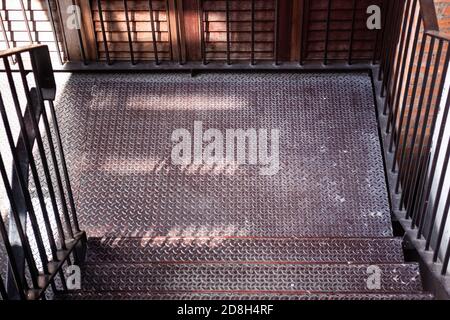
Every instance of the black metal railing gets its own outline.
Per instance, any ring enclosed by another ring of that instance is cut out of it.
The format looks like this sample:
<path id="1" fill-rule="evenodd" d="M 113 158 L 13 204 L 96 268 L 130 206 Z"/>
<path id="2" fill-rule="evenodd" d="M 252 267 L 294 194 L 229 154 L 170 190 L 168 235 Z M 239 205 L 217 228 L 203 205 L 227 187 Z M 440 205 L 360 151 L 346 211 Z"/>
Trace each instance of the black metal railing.
<path id="1" fill-rule="evenodd" d="M 254 68 L 271 66 L 290 69 L 319 68 L 324 66 L 346 68 L 354 64 L 368 66 L 372 59 L 372 51 L 375 60 L 380 51 L 381 39 L 377 30 L 370 31 L 373 37 L 361 36 L 361 32 L 369 31 L 361 24 L 360 14 L 367 16 L 366 11 L 356 0 L 348 0 L 348 8 L 343 8 L 351 17 L 335 15 L 343 10 L 338 10 L 334 1 L 322 0 L 326 13 L 322 22 L 321 11 L 311 5 L 312 0 L 301 1 L 298 10 L 297 24 L 286 26 L 284 15 L 292 15 L 285 3 L 275 0 L 265 2 L 257 0 L 216 2 L 208 0 L 198 0 L 195 8 L 185 8 L 182 1 L 174 0 L 152 0 L 140 2 L 128 0 L 117 2 L 110 2 L 103 0 L 82 1 L 87 9 L 81 14 L 75 10 L 72 14 L 81 22 L 76 36 L 67 37 L 66 32 L 72 32 L 61 26 L 61 8 L 57 5 L 48 4 L 50 20 L 54 30 L 58 30 L 54 36 L 62 46 L 61 51 L 66 52 L 68 47 L 72 48 L 77 47 L 80 52 L 79 57 L 70 57 L 64 61 L 72 62 L 72 66 L 82 62 L 81 69 L 97 68 L 103 64 L 119 68 L 132 68 L 137 64 L 145 64 L 147 70 L 155 67 L 176 68 L 183 66 L 188 69 L 197 67 L 208 68 L 246 67 Z M 324 26 L 322 39 L 311 39 L 311 32 L 317 31 L 311 25 L 319 20 Z M 196 17 L 198 26 L 198 35 L 192 36 L 192 30 L 185 20 L 187 16 L 191 23 L 195 23 L 192 17 Z M 310 45 L 321 45 L 316 57 L 309 55 Z M 96 55 L 87 55 L 87 47 L 95 47 Z M 299 35 L 295 41 L 286 36 L 286 32 Z M 211 11 L 215 13 L 217 20 L 210 20 Z M 72 0 L 73 5 L 80 5 L 80 1 Z M 292 56 L 291 51 L 298 51 L 297 56 Z M 375 0 L 376 5 L 387 1 Z M 385 5 L 390 6 L 398 1 L 392 1 Z M 361 49 L 362 42 L 367 45 L 365 49 Z M 216 25 L 215 29 L 209 27 L 212 23 Z M 67 44 L 66 38 L 70 38 L 71 44 Z M 312 14 L 316 15 L 313 20 L 309 19 Z M 148 11 L 147 15 L 143 16 L 142 11 Z M 85 16 L 89 10 L 92 16 Z M 361 55 L 361 50 L 365 50 L 365 55 Z"/>
<path id="2" fill-rule="evenodd" d="M 22 37 L 18 36 L 20 42 L 27 42 L 30 44 L 41 44 L 41 42 L 51 43 L 54 47 L 55 55 L 61 65 L 67 62 L 67 54 L 66 50 L 67 46 L 67 42 L 65 35 L 61 21 L 63 21 L 61 8 L 59 1 L 46 0 L 43 4 L 47 13 L 52 35 L 48 36 L 45 32 L 41 32 L 37 27 L 37 22 L 33 18 L 34 16 L 31 7 L 31 2 L 22 0 L 16 0 L 6 3 L 5 1 L 0 7 L 5 13 L 5 18 L 0 14 L 0 25 L 1 41 L 5 43 L 6 50 L 17 46 L 21 46 L 16 39 L 17 33 L 21 33 L 24 31 L 15 25 L 24 25 L 27 40 L 20 39 Z M 10 11 L 7 7 L 15 8 L 14 5 L 18 5 L 20 9 L 22 20 L 10 20 Z M 15 65 L 15 59 L 11 60 Z M 22 22 L 21 24 L 17 24 L 18 21 Z M 42 35 L 44 39 L 40 39 Z"/>
<path id="3" fill-rule="evenodd" d="M 440 273 L 447 274 L 450 255 L 450 238 L 447 233 L 450 198 L 447 183 L 449 175 L 450 148 L 447 130 L 450 125 L 449 116 L 448 77 L 450 50 L 450 36 L 440 31 L 433 0 L 379 0 L 382 10 L 382 29 L 374 32 L 375 38 L 370 40 L 372 47 L 361 68 L 373 71 L 379 108 L 393 209 L 405 230 L 413 230 L 424 251 L 431 254 L 430 263 L 440 266 Z M 55 185 L 49 176 L 49 168 L 65 157 L 62 152 L 46 154 L 36 125 L 41 116 L 47 137 L 51 137 L 43 100 L 47 101 L 50 114 L 54 116 L 53 98 L 54 86 L 43 81 L 41 75 L 51 72 L 40 68 L 46 64 L 38 62 L 45 56 L 43 47 L 30 47 L 33 71 L 37 78 L 36 88 L 28 89 L 20 51 L 10 51 L 2 56 L 10 83 L 14 82 L 9 65 L 8 58 L 17 63 L 21 75 L 29 114 L 35 114 L 37 118 L 31 117 L 28 122 L 18 117 L 23 134 L 20 144 L 9 143 L 18 152 L 11 187 L 19 188 L 9 190 L 12 222 L 22 222 L 25 212 L 34 229 L 34 242 L 39 249 L 37 253 L 27 252 L 29 245 L 26 230 L 20 230 L 20 223 L 12 238 L 4 237 L 8 256 L 12 256 L 6 287 L 0 280 L 0 292 L 11 291 L 10 284 L 18 288 L 18 293 L 40 288 L 40 274 L 57 274 L 46 269 L 48 252 L 41 247 L 48 242 L 51 258 L 56 261 L 60 253 L 72 250 L 65 243 L 80 236 L 65 162 L 60 161 L 61 171 L 55 170 Z M 185 23 L 179 1 L 160 0 L 144 2 L 143 8 L 148 11 L 148 30 L 151 41 L 146 41 L 145 50 L 152 53 L 151 57 L 157 66 L 165 62 L 171 62 L 191 68 L 193 63 L 209 66 L 213 60 L 209 48 L 208 18 L 206 0 L 199 0 L 195 11 L 199 28 L 198 41 L 192 47 L 198 47 L 199 61 L 188 59 Z M 281 58 L 281 35 L 280 1 L 273 0 L 273 42 L 268 68 L 278 69 L 278 65 L 289 65 L 301 69 L 314 61 L 316 70 L 327 70 L 332 61 L 339 61 L 338 70 L 352 70 L 354 63 L 364 61 L 356 56 L 357 32 L 358 15 L 362 9 L 355 0 L 347 1 L 351 6 L 350 27 L 347 38 L 339 40 L 346 43 L 342 57 L 333 56 L 332 44 L 335 19 L 333 15 L 333 0 L 323 1 L 323 49 L 317 57 L 308 56 L 309 32 L 312 1 L 304 0 L 298 14 L 303 18 L 291 30 L 298 29 L 298 56 L 290 62 Z M 93 26 L 98 62 L 111 65 L 117 62 L 113 48 L 111 12 L 124 12 L 121 18 L 126 24 L 124 41 L 129 58 L 125 70 L 140 62 L 134 27 L 133 9 L 127 0 L 113 3 L 121 8 L 115 11 L 110 2 L 99 0 L 88 1 L 91 15 L 98 14 L 98 30 Z M 223 1 L 224 44 L 219 64 L 211 68 L 227 68 L 232 65 L 246 70 L 262 64 L 262 59 L 257 56 L 257 32 L 258 14 L 257 1 L 251 0 L 244 11 L 248 13 L 246 22 L 250 29 L 248 56 L 238 65 L 233 58 L 233 6 L 237 1 Z M 53 235 L 52 224 L 31 149 L 34 140 L 43 161 L 43 168 L 52 212 L 60 213 L 55 218 L 57 237 Z M 27 188 L 27 169 L 31 169 L 41 213 L 45 223 L 44 234 L 37 224 Z M 61 25 L 61 10 L 57 1 L 54 9 L 49 1 L 50 17 L 57 42 L 67 50 L 65 30 Z M 82 25 L 76 31 L 81 60 L 85 65 L 93 61 L 86 55 L 88 40 Z M 163 50 L 161 42 L 161 20 L 156 21 L 156 11 L 166 14 L 168 53 Z M 22 270 L 27 265 L 30 283 L 25 283 Z M 56 128 L 56 139 L 48 142 L 60 146 L 60 137 Z M 0 20 L 3 35 L 9 45 L 4 22 Z M 27 158 L 28 162 L 21 174 L 22 158 Z M 20 249 L 20 256 L 14 251 L 18 243 Z M 32 31 L 28 30 L 29 38 L 33 42 Z M 36 101 L 42 101 L 35 108 L 31 108 Z M 7 170 L 2 179 L 7 180 Z M 13 88 L 12 96 L 18 95 Z M 13 99 L 16 107 L 19 100 Z M 3 121 L 8 124 L 6 116 Z M 16 220 L 14 211 L 18 212 Z"/>
<path id="4" fill-rule="evenodd" d="M 66 283 L 63 267 L 71 263 L 80 264 L 84 257 L 85 233 L 80 230 L 71 186 L 54 105 L 56 86 L 48 47 L 41 45 L 31 45 L 27 47 L 0 51 L 0 58 L 5 70 L 3 77 L 9 92 L 2 89 L 0 96 L 0 114 L 7 143 L 0 148 L 0 170 L 4 193 L 9 205 L 9 213 L 4 217 L 0 216 L 0 234 L 3 246 L 7 254 L 8 265 L 7 272 L 1 273 L 0 290 L 3 299 L 45 299 L 46 290 L 50 286 L 53 291 L 66 290 Z M 32 70 L 29 74 L 24 68 L 23 55 L 29 55 Z M 12 56 L 17 62 L 18 73 L 11 71 L 10 61 Z M 6 159 L 11 159 L 11 165 Z M 11 167 L 11 174 L 7 173 Z"/>
<path id="5" fill-rule="evenodd" d="M 450 193 L 446 184 L 449 178 L 450 145 L 446 130 L 450 129 L 449 112 L 450 97 L 448 93 L 449 84 L 450 36 L 440 31 L 433 0 L 399 0 L 396 5 L 398 10 L 393 11 L 388 14 L 386 30 L 393 31 L 384 33 L 379 67 L 377 77 L 380 118 L 384 128 L 384 142 L 394 212 L 406 230 L 411 230 L 420 248 L 431 264 L 440 266 L 440 274 L 447 275 L 450 255 L 450 241 L 448 217 L 450 206 Z"/>

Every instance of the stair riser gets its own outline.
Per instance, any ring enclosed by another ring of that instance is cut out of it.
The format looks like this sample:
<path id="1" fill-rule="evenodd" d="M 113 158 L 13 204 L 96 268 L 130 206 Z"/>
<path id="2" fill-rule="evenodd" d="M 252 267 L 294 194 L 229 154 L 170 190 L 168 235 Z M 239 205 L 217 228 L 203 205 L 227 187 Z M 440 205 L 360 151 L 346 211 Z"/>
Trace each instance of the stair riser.
<path id="1" fill-rule="evenodd" d="M 231 239 L 227 238 L 205 239 L 133 238 L 120 238 L 116 239 L 93 239 L 89 241 L 88 261 L 94 263 L 137 263 L 160 262 L 292 262 L 329 263 L 404 263 L 401 240 L 397 239 L 291 239 L 251 239 L 239 238 Z"/>
<path id="2" fill-rule="evenodd" d="M 83 290 L 112 291 L 150 291 L 154 292 L 201 291 L 290 292 L 333 292 L 337 293 L 352 292 L 385 293 L 391 292 L 396 293 L 405 292 L 412 293 L 421 291 L 421 284 L 417 265 L 379 265 L 381 286 L 376 288 L 370 286 L 370 274 L 368 265 L 313 265 L 291 264 L 136 264 L 134 265 L 89 265 L 84 276 Z"/>
<path id="3" fill-rule="evenodd" d="M 301 295 L 291 294 L 247 294 L 225 293 L 221 294 L 217 293 L 201 294 L 179 293 L 169 293 L 165 294 L 161 293 L 137 292 L 100 292 L 96 293 L 88 292 L 81 292 L 61 297 L 61 299 L 72 300 L 233 300 L 231 301 L 239 300 L 243 301 L 250 300 L 326 300 L 431 300 L 433 296 L 425 294 L 376 294 L 358 293 L 336 294 L 305 294 Z"/>

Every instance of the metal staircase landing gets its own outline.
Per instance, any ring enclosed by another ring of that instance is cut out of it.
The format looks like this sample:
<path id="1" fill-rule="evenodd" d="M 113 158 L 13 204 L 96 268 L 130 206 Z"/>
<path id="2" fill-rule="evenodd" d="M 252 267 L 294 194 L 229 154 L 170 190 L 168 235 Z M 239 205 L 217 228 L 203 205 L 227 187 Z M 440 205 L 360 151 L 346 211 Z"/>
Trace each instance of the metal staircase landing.
<path id="1" fill-rule="evenodd" d="M 66 144 L 75 147 L 67 155 L 75 186 L 80 224 L 90 237 L 87 262 L 84 266 L 82 291 L 59 297 L 65 299 L 429 299 L 431 295 L 423 294 L 418 265 L 405 263 L 401 240 L 393 238 L 390 213 L 371 80 L 366 73 L 276 74 L 205 73 L 192 77 L 186 74 L 91 74 L 71 76 L 57 105 L 60 119 L 66 123 L 63 134 Z M 194 130 L 194 122 L 200 122 L 205 130 L 213 128 L 223 132 L 227 129 L 278 129 L 280 133 L 280 171 L 274 176 L 261 176 L 257 166 L 224 167 L 201 165 L 177 166 L 171 162 L 172 132 L 177 129 Z"/>

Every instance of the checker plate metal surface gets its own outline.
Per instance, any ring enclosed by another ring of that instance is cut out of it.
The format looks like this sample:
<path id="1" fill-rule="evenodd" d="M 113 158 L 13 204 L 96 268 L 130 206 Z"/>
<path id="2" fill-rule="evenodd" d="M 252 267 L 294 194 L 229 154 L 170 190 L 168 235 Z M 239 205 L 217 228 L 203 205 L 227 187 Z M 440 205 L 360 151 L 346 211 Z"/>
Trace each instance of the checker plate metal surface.
<path id="1" fill-rule="evenodd" d="M 112 291 L 125 291 L 132 292 L 141 291 L 164 292 L 195 292 L 199 291 L 216 292 L 231 291 L 244 292 L 348 292 L 397 293 L 401 292 L 418 293 L 422 291 L 418 264 L 401 264 L 379 265 L 381 283 L 379 288 L 372 290 L 368 289 L 368 275 L 367 271 L 370 265 L 320 264 L 290 264 L 274 263 L 270 264 L 248 263 L 212 263 L 206 264 L 150 263 L 146 264 L 87 264 L 83 279 L 83 290 Z"/>
<path id="2" fill-rule="evenodd" d="M 162 293 L 140 292 L 135 293 L 129 292 L 83 292 L 58 297 L 62 300 L 153 300 L 230 300 L 234 301 L 239 300 L 324 300 L 379 300 L 432 300 L 434 296 L 427 294 L 378 294 L 362 293 L 312 294 L 289 294 L 285 293 L 271 294 L 266 294 L 262 293 L 256 294 L 218 293 Z"/>
<path id="3" fill-rule="evenodd" d="M 87 262 L 92 263 L 135 263 L 158 262 L 257 262 L 299 262 L 322 263 L 400 263 L 404 261 L 401 239 L 268 239 L 262 238 L 254 239 L 236 238 L 194 239 L 146 238 L 111 238 L 107 239 L 90 239 L 88 243 L 88 253 Z"/>
<path id="4" fill-rule="evenodd" d="M 58 104 L 62 122 L 70 124 L 63 132 L 72 174 L 77 193 L 79 218 L 82 226 L 90 236 L 168 236 L 343 237 L 390 237 L 392 232 L 370 77 L 366 74 L 202 74 L 193 78 L 185 74 L 94 75 L 72 75 Z M 229 170 L 201 165 L 182 168 L 171 164 L 172 132 L 180 127 L 193 131 L 194 121 L 202 121 L 204 129 L 276 129 L 280 129 L 280 172 L 273 176 L 260 176 L 258 166 L 243 166 Z"/>

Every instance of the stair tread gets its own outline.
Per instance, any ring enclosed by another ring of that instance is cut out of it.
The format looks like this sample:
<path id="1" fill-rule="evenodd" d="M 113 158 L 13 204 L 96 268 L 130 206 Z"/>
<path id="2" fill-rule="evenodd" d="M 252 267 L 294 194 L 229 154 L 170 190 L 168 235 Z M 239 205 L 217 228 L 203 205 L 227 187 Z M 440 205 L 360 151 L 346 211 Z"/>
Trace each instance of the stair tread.
<path id="1" fill-rule="evenodd" d="M 381 283 L 379 288 L 369 289 L 368 282 L 370 275 L 368 267 L 375 267 L 369 264 L 313 264 L 291 263 L 247 263 L 173 263 L 89 264 L 85 266 L 85 272 L 83 276 L 83 290 L 114 291 L 154 291 L 158 292 L 175 291 L 249 291 L 304 292 L 366 292 L 377 293 L 397 292 L 418 293 L 422 291 L 418 264 L 376 264 L 375 268 L 379 268 Z"/>
<path id="2" fill-rule="evenodd" d="M 366 263 L 405 262 L 402 250 L 402 239 L 398 238 L 249 238 L 171 238 L 167 237 L 149 238 L 122 238 L 90 238 L 88 244 L 88 254 L 87 261 L 91 263 L 126 263 L 167 262 L 240 262 L 248 261 L 283 262 L 351 263 L 350 262 Z"/>
<path id="3" fill-rule="evenodd" d="M 80 291 L 59 296 L 58 299 L 63 300 L 433 300 L 433 295 L 425 293 L 355 293 L 351 292 L 345 293 L 289 293 L 285 292 L 277 293 L 248 293 L 226 292 L 217 293 L 211 292 L 198 292 L 194 293 L 186 292 L 174 292 L 166 293 L 142 291 L 144 292 L 120 292 L 109 291 L 103 292 L 93 291 L 89 292 L 85 291 Z"/>

